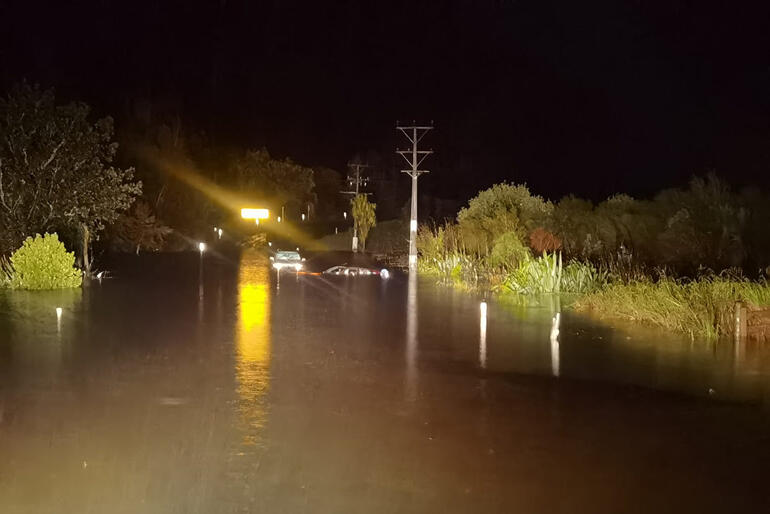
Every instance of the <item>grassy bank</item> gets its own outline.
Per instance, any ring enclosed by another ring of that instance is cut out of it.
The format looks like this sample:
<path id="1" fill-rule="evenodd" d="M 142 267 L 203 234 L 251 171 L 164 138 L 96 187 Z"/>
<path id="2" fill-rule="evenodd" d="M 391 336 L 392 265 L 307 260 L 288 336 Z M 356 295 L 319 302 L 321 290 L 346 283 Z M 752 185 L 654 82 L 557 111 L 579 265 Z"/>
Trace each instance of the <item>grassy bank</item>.
<path id="1" fill-rule="evenodd" d="M 707 275 L 693 280 L 678 280 L 662 274 L 659 279 L 646 276 L 639 270 L 635 273 L 622 273 L 595 266 L 589 263 L 573 261 L 564 265 L 558 253 L 546 254 L 540 257 L 523 256 L 515 266 L 491 266 L 488 260 L 461 252 L 447 252 L 439 258 L 424 259 L 420 263 L 420 271 L 462 288 L 485 289 L 502 295 L 529 298 L 571 293 L 574 300 L 569 302 L 570 308 L 604 317 L 645 323 L 688 334 L 692 337 L 717 337 L 731 334 L 734 329 L 734 304 L 740 301 L 756 307 L 770 306 L 770 285 L 765 281 L 751 281 L 740 277 Z"/>
<path id="2" fill-rule="evenodd" d="M 667 329 L 688 333 L 692 336 L 716 337 L 732 333 L 734 326 L 733 320 L 735 302 L 740 301 L 756 306 L 770 306 L 770 287 L 767 282 L 752 282 L 747 280 L 719 277 L 708 277 L 686 282 L 664 277 L 656 281 L 648 280 L 625 283 L 611 283 L 599 290 L 579 297 L 573 306 L 577 310 L 625 320 L 645 322 Z"/>

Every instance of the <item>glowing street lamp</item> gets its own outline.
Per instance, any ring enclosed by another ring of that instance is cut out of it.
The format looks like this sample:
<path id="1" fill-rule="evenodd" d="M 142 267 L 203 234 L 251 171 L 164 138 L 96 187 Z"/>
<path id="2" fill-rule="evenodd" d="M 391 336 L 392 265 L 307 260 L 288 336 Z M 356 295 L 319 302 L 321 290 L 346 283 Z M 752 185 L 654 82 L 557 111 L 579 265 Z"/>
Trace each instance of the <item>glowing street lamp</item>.
<path id="1" fill-rule="evenodd" d="M 223 231 L 220 227 L 217 232 L 218 232 L 218 238 L 221 239 L 223 232 Z"/>
<path id="2" fill-rule="evenodd" d="M 344 210 L 343 215 L 343 216 L 346 221 L 347 217 L 347 212 L 345 211 Z"/>
<path id="3" fill-rule="evenodd" d="M 258 225 L 260 219 L 269 219 L 269 210 L 260 208 L 242 208 L 241 211 L 241 217 L 244 219 L 254 219 L 256 224 Z"/>
<path id="4" fill-rule="evenodd" d="M 283 219 L 279 216 L 277 219 L 277 221 L 279 224 L 282 220 Z"/>
<path id="5" fill-rule="evenodd" d="M 303 222 L 304 220 L 305 222 L 306 216 L 303 212 L 301 215 L 301 219 Z"/>
<path id="6" fill-rule="evenodd" d="M 199 250 L 201 254 L 202 255 L 206 248 L 206 244 L 203 242 L 199 242 L 198 245 Z"/>

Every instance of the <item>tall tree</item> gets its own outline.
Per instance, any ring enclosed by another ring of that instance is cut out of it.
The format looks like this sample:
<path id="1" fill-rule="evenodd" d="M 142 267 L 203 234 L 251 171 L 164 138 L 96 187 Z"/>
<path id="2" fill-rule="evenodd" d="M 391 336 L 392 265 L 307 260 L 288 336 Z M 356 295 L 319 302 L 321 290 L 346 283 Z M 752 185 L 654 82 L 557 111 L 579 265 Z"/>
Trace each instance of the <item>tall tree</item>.
<path id="1" fill-rule="evenodd" d="M 313 174 L 313 170 L 300 165 L 289 159 L 275 159 L 271 157 L 267 150 L 263 149 L 248 151 L 233 163 L 230 171 L 235 184 L 243 193 L 251 195 L 277 210 L 284 204 L 288 210 L 298 212 L 304 210 L 307 203 L 315 203 Z"/>
<path id="2" fill-rule="evenodd" d="M 141 183 L 133 180 L 133 170 L 116 168 L 112 164 L 117 148 L 113 138 L 113 120 L 108 117 L 93 122 L 89 121 L 90 108 L 84 103 L 56 104 L 53 91 L 22 83 L 13 87 L 9 95 L 0 100 L 0 235 L 0 251 L 7 252 L 18 246 L 25 237 L 34 233 L 60 229 L 78 230 L 81 235 L 82 262 L 86 271 L 91 271 L 88 251 L 90 240 L 128 208 L 141 190 Z"/>
<path id="3" fill-rule="evenodd" d="M 358 236 L 361 239 L 362 247 L 365 251 L 365 245 L 370 229 L 376 225 L 376 204 L 369 202 L 366 194 L 360 194 L 351 199 L 351 207 L 352 213 L 357 230 Z"/>

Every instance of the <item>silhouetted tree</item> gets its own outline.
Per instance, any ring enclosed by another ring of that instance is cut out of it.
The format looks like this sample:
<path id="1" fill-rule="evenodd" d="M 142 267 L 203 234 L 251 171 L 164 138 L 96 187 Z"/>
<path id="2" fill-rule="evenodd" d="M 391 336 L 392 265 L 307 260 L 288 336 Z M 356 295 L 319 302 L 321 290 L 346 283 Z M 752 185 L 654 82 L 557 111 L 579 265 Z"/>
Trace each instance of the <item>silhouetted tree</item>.
<path id="1" fill-rule="evenodd" d="M 141 248 L 157 251 L 163 247 L 167 235 L 171 233 L 172 229 L 164 225 L 157 220 L 149 204 L 143 200 L 135 202 L 130 212 L 123 214 L 116 223 L 116 231 L 118 239 L 131 247 L 138 256 Z"/>

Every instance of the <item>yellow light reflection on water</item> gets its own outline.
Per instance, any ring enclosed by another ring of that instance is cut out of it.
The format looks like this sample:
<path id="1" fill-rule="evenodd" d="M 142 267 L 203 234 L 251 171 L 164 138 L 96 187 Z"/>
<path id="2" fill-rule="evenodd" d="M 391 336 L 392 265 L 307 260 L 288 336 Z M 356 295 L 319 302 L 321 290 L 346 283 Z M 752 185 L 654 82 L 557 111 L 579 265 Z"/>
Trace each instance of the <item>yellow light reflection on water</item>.
<path id="1" fill-rule="evenodd" d="M 271 350 L 270 323 L 269 261 L 265 256 L 244 254 L 240 264 L 238 288 L 238 309 L 236 363 L 237 392 L 239 403 L 239 409 L 245 445 L 257 445 L 260 440 L 260 432 L 266 421 L 266 396 L 269 386 L 269 371 Z"/>

